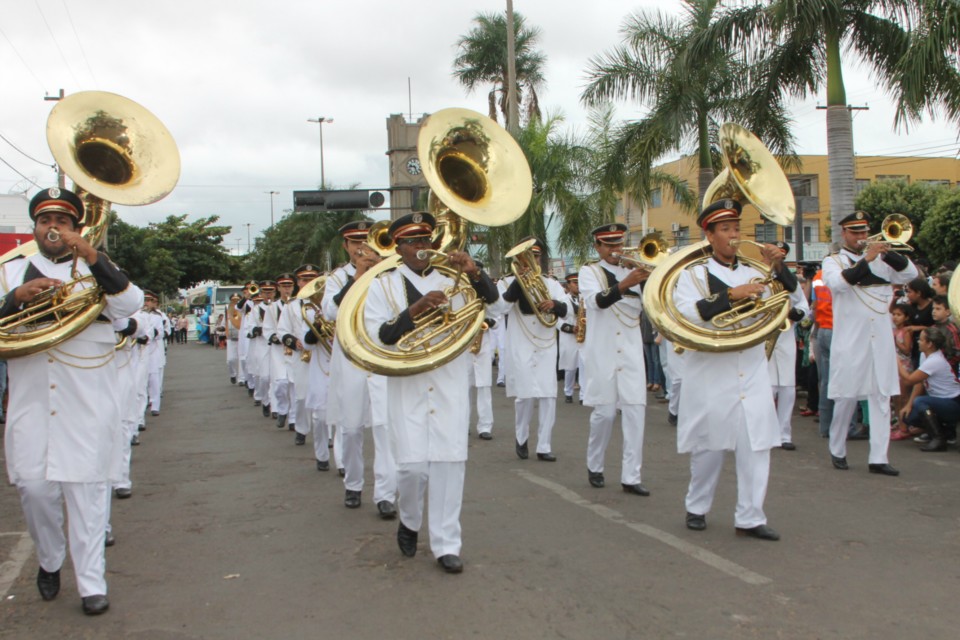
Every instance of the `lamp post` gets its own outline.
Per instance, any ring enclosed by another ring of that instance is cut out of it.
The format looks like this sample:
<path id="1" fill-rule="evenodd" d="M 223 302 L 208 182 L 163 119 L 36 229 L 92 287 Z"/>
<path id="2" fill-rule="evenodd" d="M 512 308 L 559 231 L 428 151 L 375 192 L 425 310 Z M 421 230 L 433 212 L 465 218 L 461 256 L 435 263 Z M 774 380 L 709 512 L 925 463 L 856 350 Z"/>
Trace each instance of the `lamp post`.
<path id="1" fill-rule="evenodd" d="M 319 126 L 320 146 L 321 156 L 321 182 L 320 189 L 325 190 L 324 158 L 323 145 L 323 123 L 333 123 L 334 119 L 321 116 L 315 119 L 308 119 L 307 122 L 317 123 Z"/>
<path id="2" fill-rule="evenodd" d="M 248 245 L 248 249 L 247 253 L 249 254 L 251 250 L 250 237 L 250 228 L 252 225 L 252 223 L 245 223 L 246 228 L 247 226 Z"/>
<path id="3" fill-rule="evenodd" d="M 264 193 L 269 194 L 270 198 L 271 223 L 271 229 L 274 224 L 274 200 L 273 196 L 280 193 L 272 190 Z"/>

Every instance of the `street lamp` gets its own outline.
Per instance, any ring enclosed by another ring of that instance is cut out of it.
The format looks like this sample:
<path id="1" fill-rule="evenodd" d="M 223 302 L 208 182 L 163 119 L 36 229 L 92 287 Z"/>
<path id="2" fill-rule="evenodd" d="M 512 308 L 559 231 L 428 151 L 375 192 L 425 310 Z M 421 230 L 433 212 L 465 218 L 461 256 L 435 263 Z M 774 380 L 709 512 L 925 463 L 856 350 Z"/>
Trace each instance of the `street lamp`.
<path id="1" fill-rule="evenodd" d="M 321 157 L 321 184 L 320 189 L 325 190 L 324 158 L 323 147 L 323 123 L 332 123 L 335 121 L 331 118 L 327 118 L 322 116 L 315 119 L 308 119 L 307 122 L 317 123 L 319 126 L 320 143 Z"/>
<path id="2" fill-rule="evenodd" d="M 274 224 L 274 203 L 273 196 L 279 194 L 279 192 L 270 190 L 272 191 L 264 192 L 270 195 L 270 199 L 271 221 L 271 229 Z"/>
<path id="3" fill-rule="evenodd" d="M 245 223 L 246 228 L 247 226 L 248 244 L 248 249 L 247 253 L 249 254 L 251 250 L 250 237 L 250 228 L 252 225 L 252 223 Z"/>

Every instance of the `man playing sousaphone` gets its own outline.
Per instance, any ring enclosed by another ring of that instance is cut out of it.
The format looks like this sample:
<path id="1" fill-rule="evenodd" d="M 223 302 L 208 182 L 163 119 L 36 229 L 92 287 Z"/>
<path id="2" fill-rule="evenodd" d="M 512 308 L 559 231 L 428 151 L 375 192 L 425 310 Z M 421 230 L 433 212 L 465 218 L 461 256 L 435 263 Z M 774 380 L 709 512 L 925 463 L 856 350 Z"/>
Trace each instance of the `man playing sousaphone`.
<path id="1" fill-rule="evenodd" d="M 401 552 L 408 557 L 414 556 L 423 515 L 423 496 L 429 486 L 428 514 L 431 551 L 448 574 L 462 572 L 460 519 L 469 429 L 469 383 L 470 353 L 464 352 L 434 369 L 419 374 L 387 377 L 387 403 L 391 433 L 397 458 L 400 520 L 397 537 Z M 430 249 L 436 219 L 428 213 L 411 213 L 390 224 L 389 233 L 402 260 L 401 265 L 380 275 L 369 287 L 364 320 L 367 332 L 389 350 L 415 328 L 414 321 L 424 314 L 456 304 L 443 292 L 455 286 L 453 278 L 430 266 L 430 256 L 422 251 Z M 449 265 L 466 275 L 478 298 L 489 305 L 498 299 L 497 287 L 464 251 L 451 251 L 448 256 Z"/>
<path id="2" fill-rule="evenodd" d="M 122 437 L 115 351 L 115 336 L 111 321 L 133 315 L 143 305 L 143 293 L 103 254 L 98 252 L 79 232 L 84 220 L 84 206 L 77 194 L 54 187 L 37 194 L 28 206 L 39 254 L 13 259 L 0 266 L 0 318 L 8 319 L 44 292 L 80 276 L 92 276 L 104 294 L 102 315 L 77 333 L 53 346 L 9 360 L 10 396 L 5 437 L 5 450 L 9 480 L 17 487 L 25 518 L 40 562 L 37 584 L 42 599 L 53 600 L 60 590 L 60 572 L 68 549 L 64 531 L 64 505 L 67 511 L 69 545 L 84 613 L 91 615 L 103 613 L 108 607 L 104 551 L 110 479 L 117 479 L 122 452 L 118 442 Z"/>
<path id="3" fill-rule="evenodd" d="M 720 352 L 692 351 L 685 353 L 684 390 L 680 398 L 678 428 L 678 452 L 691 454 L 691 478 L 686 497 L 686 527 L 698 531 L 706 528 L 706 514 L 710 511 L 726 451 L 735 451 L 738 492 L 735 525 L 737 534 L 768 540 L 779 540 L 779 534 L 767 524 L 763 507 L 769 474 L 770 449 L 781 445 L 764 343 L 741 350 Z M 680 275 L 674 294 L 676 308 L 689 322 L 714 330 L 711 320 L 744 299 L 758 300 L 768 294 L 761 271 L 738 259 L 736 244 L 740 239 L 741 204 L 731 199 L 722 199 L 705 208 L 697 219 L 712 250 L 712 256 L 706 263 L 688 266 Z M 786 291 L 797 289 L 797 278 L 783 264 L 784 254 L 774 245 L 763 245 L 763 258 Z"/>

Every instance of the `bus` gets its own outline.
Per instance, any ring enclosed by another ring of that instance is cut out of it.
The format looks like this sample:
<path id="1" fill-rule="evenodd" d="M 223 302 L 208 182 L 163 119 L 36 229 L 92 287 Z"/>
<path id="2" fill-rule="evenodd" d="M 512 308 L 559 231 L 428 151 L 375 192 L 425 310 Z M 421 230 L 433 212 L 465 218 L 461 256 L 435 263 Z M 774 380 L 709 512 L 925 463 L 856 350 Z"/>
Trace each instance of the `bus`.
<path id="1" fill-rule="evenodd" d="M 189 318 L 196 330 L 197 339 L 202 342 L 213 344 L 213 331 L 218 317 L 222 314 L 227 318 L 226 312 L 231 296 L 235 294 L 242 295 L 243 285 L 230 285 L 217 282 L 207 282 L 188 290 L 185 297 L 185 304 L 193 318 Z"/>

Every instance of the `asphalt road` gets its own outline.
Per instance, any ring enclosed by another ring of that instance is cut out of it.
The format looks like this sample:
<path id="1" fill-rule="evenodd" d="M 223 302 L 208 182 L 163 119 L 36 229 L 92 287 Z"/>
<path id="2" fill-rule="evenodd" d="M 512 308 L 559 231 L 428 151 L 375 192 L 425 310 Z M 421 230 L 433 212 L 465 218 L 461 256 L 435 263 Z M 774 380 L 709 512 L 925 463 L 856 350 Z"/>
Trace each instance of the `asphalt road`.
<path id="1" fill-rule="evenodd" d="M 605 490 L 587 484 L 585 461 L 588 408 L 560 403 L 553 442 L 559 462 L 520 461 L 513 452 L 512 403 L 496 388 L 494 440 L 486 442 L 472 435 L 462 516 L 464 574 L 444 575 L 429 552 L 424 531 L 416 558 L 402 558 L 395 543 L 396 521 L 380 521 L 366 490 L 362 509 L 345 510 L 340 477 L 315 470 L 311 446 L 294 447 L 293 434 L 264 419 L 243 391 L 228 384 L 222 351 L 191 344 L 171 346 L 161 417 L 149 418 L 142 445 L 135 449 L 133 499 L 113 502 L 113 523 L 118 543 L 106 551 L 111 611 L 94 619 L 81 614 L 70 562 L 65 563 L 61 595 L 53 602 L 41 602 L 34 584 L 37 565 L 13 487 L 0 490 L 0 638 L 130 638 L 134 639 L 339 638 L 343 640 L 393 638 L 956 638 L 957 597 L 960 592 L 960 453 L 922 454 L 913 443 L 891 443 L 891 462 L 903 471 L 899 479 L 867 474 L 865 442 L 851 442 L 848 473 L 832 470 L 826 446 L 811 418 L 794 417 L 796 452 L 774 451 L 766 508 L 770 523 L 783 537 L 775 543 L 734 536 L 735 475 L 729 456 L 706 532 L 685 529 L 683 499 L 688 479 L 688 457 L 676 454 L 675 432 L 666 422 L 666 407 L 649 396 L 642 481 L 653 491 L 648 499 L 619 490 L 620 438 L 615 434 L 608 452 Z"/>

